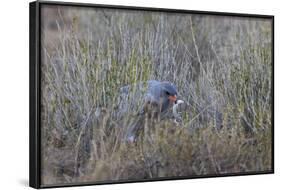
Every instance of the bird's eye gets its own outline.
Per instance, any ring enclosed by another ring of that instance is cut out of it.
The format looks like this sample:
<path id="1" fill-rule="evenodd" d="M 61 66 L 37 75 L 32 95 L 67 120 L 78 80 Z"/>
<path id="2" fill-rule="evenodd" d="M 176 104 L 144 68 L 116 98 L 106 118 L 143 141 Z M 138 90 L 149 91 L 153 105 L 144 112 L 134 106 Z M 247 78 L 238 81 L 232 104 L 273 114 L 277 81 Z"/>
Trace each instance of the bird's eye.
<path id="1" fill-rule="evenodd" d="M 169 97 L 170 93 L 166 91 L 166 95 L 168 95 Z"/>

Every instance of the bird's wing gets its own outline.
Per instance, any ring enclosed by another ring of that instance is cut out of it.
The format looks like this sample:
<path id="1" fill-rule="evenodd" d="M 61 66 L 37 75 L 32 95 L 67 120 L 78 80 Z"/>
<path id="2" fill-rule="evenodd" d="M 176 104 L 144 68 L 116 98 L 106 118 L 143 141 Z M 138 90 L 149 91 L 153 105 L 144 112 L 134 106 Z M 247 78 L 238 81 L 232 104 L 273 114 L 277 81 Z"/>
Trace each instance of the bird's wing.
<path id="1" fill-rule="evenodd" d="M 143 102 L 143 104 L 139 112 L 139 114 L 142 114 L 150 112 L 157 109 L 158 107 L 159 109 L 159 104 L 158 100 L 155 99 L 155 97 L 148 93 L 148 94 L 145 95 Z"/>
<path id="2" fill-rule="evenodd" d="M 136 84 L 135 84 L 124 86 L 119 89 L 119 96 L 116 103 L 116 112 L 119 118 L 125 115 L 130 114 L 138 114 L 142 112 L 143 110 L 144 105 L 146 101 L 145 100 L 147 96 L 147 86 L 142 83 L 138 83 Z"/>

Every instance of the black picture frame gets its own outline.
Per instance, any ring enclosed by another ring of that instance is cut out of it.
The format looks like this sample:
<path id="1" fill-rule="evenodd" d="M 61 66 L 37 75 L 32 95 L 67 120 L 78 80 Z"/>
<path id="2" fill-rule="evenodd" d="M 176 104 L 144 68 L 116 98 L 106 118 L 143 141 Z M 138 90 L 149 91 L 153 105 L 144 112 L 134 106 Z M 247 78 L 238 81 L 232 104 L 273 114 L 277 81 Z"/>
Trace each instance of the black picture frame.
<path id="1" fill-rule="evenodd" d="M 29 36 L 29 56 L 30 58 L 29 73 L 29 123 L 29 183 L 30 187 L 37 188 L 63 187 L 108 184 L 130 183 L 135 182 L 160 181 L 167 180 L 193 179 L 197 178 L 224 177 L 231 176 L 254 175 L 261 174 L 274 174 L 274 15 L 268 15 L 250 14 L 240 13 L 216 12 L 174 9 L 142 7 L 120 6 L 82 3 L 78 3 L 46 1 L 34 1 L 29 4 Z M 206 15 L 227 16 L 231 16 L 245 18 L 258 18 L 271 20 L 272 32 L 272 72 L 272 115 L 272 153 L 271 157 L 272 169 L 267 171 L 263 171 L 245 172 L 211 175 L 193 176 L 160 178 L 152 179 L 129 180 L 111 181 L 106 181 L 94 183 L 89 182 L 52 185 L 42 185 L 40 177 L 41 171 L 40 167 L 41 165 L 41 155 L 40 144 L 41 140 L 40 125 L 41 127 L 40 118 L 41 109 L 40 107 L 41 103 L 40 99 L 41 95 L 40 89 L 41 89 L 41 40 L 41 32 L 40 28 L 41 20 L 41 5 L 52 5 L 75 6 L 80 7 L 107 8 L 119 10 L 129 10 L 148 11 L 159 12 L 182 13 Z"/>

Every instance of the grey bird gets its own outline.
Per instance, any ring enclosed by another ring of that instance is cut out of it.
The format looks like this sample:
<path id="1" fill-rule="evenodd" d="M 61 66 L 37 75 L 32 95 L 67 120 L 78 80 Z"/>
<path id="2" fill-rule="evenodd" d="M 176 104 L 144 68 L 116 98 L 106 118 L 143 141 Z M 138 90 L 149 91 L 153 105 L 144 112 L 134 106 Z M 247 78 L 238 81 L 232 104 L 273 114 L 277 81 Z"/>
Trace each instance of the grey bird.
<path id="1" fill-rule="evenodd" d="M 147 106 L 151 105 L 153 107 L 158 109 L 157 112 L 162 113 L 166 111 L 173 106 L 173 105 L 177 100 L 177 89 L 173 83 L 166 81 L 162 81 L 150 80 L 146 82 L 141 82 L 136 84 L 130 85 L 125 86 L 120 88 L 118 103 L 117 104 L 118 116 L 122 116 L 126 113 L 130 112 L 130 113 L 134 112 L 138 114 L 142 114 L 150 111 Z"/>
<path id="2" fill-rule="evenodd" d="M 164 117 L 168 110 L 173 107 L 177 101 L 177 95 L 178 95 L 176 87 L 173 83 L 166 81 L 162 81 L 150 80 L 146 82 L 142 82 L 132 85 L 125 86 L 120 89 L 120 98 L 118 102 L 118 112 L 117 117 L 120 119 L 125 115 L 131 114 L 133 121 L 126 120 L 127 129 L 127 133 L 126 138 L 130 141 L 134 141 L 136 134 L 142 127 L 144 123 L 145 117 L 154 118 L 159 118 Z"/>
<path id="3" fill-rule="evenodd" d="M 145 97 L 144 108 L 149 104 L 152 104 L 156 106 L 159 110 L 159 112 L 163 112 L 167 110 L 169 108 L 173 106 L 177 99 L 177 91 L 175 85 L 169 82 L 165 81 L 162 82 L 154 80 L 150 80 L 149 82 L 148 80 L 148 87 L 147 92 Z"/>

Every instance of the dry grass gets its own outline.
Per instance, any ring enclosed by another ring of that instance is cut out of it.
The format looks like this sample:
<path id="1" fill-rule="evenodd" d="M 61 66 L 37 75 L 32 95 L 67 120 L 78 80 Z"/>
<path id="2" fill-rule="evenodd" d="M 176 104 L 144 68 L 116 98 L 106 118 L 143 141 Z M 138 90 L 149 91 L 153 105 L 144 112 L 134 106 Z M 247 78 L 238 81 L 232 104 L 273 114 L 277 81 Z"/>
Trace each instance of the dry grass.
<path id="1" fill-rule="evenodd" d="M 149 12 L 102 10 L 79 8 L 52 7 L 56 10 L 54 18 L 43 20 L 42 29 L 42 130 L 42 179 L 44 184 L 52 184 L 74 182 L 91 182 L 126 179 L 145 179 L 163 177 L 232 173 L 270 170 L 272 165 L 271 161 L 272 95 L 271 21 L 262 19 L 176 14 L 153 13 Z M 119 118 L 115 117 L 120 87 L 151 79 L 172 81 L 178 88 L 180 98 L 186 102 L 187 110 L 182 113 L 182 123 L 177 125 L 170 119 L 159 121 L 146 120 L 142 138 L 136 143 L 127 143 L 124 139 L 127 127 L 135 118 L 133 110 Z M 42 14 L 49 15 L 50 7 L 44 5 Z"/>

